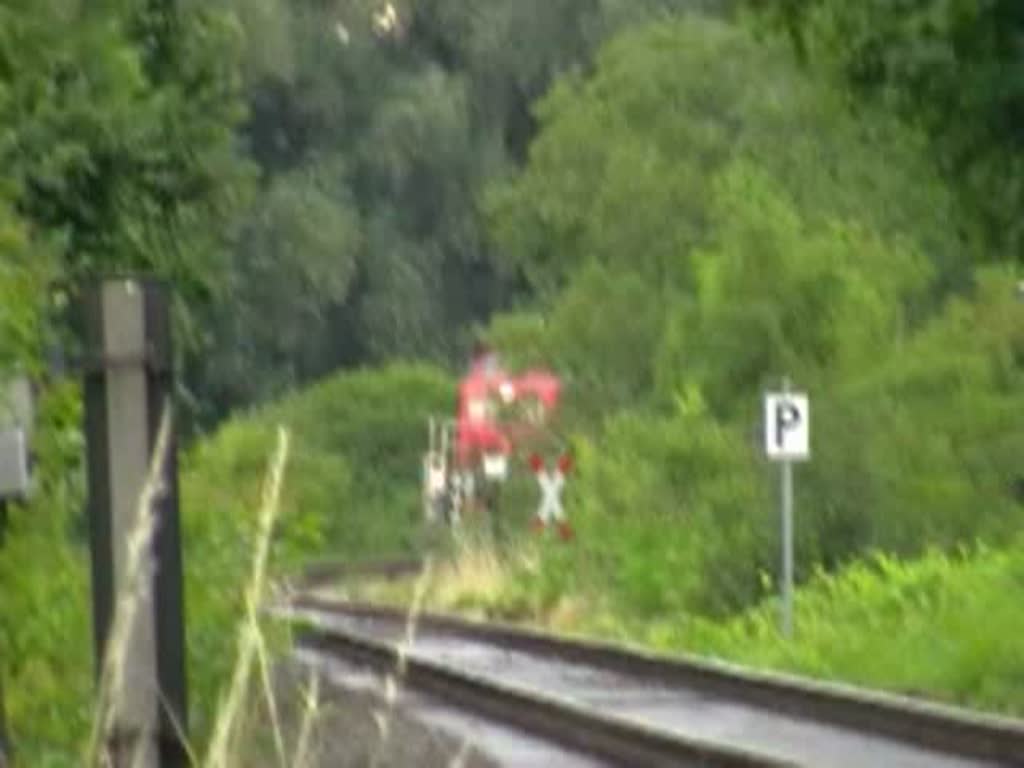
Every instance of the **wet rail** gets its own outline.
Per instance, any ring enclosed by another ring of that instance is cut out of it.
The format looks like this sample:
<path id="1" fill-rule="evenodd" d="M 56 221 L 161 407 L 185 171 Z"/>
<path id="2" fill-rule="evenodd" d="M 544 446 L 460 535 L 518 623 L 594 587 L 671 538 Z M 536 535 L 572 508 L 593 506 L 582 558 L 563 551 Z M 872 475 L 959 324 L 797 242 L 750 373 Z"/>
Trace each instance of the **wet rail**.
<path id="1" fill-rule="evenodd" d="M 620 717 L 524 686 L 465 671 L 403 650 L 400 643 L 372 636 L 365 632 L 336 626 L 314 628 L 307 626 L 297 639 L 297 648 L 306 654 L 312 652 L 366 665 L 380 672 L 401 669 L 401 685 L 449 704 L 475 718 L 483 717 L 493 722 L 544 740 L 575 753 L 591 755 L 605 765 L 658 768 L 697 766 L 712 768 L 780 768 L 794 766 L 791 762 L 770 758 L 745 750 L 673 733 Z"/>
<path id="2" fill-rule="evenodd" d="M 700 659 L 663 656 L 588 640 L 559 637 L 529 629 L 482 623 L 452 616 L 421 614 L 415 618 L 415 642 L 399 654 L 407 620 L 404 611 L 373 605 L 347 603 L 301 594 L 292 600 L 290 614 L 301 621 L 301 645 L 350 657 L 380 668 L 404 661 L 409 684 L 537 734 L 581 747 L 593 745 L 593 752 L 620 765 L 825 766 L 871 765 L 948 767 L 1024 765 L 1024 723 L 885 694 L 751 670 Z"/>

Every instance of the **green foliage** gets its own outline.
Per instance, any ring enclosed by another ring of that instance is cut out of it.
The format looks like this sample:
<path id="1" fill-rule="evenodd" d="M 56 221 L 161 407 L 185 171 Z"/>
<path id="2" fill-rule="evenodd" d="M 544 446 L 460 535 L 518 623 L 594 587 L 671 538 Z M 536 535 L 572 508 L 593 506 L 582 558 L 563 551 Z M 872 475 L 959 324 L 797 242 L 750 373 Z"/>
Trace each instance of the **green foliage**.
<path id="1" fill-rule="evenodd" d="M 871 366 L 908 332 L 908 310 L 921 303 L 933 269 L 920 254 L 886 241 L 874 231 L 853 220 L 833 219 L 816 220 L 802 210 L 759 168 L 741 163 L 726 169 L 711 190 L 708 221 L 712 231 L 708 244 L 693 254 L 696 272 L 696 300 L 682 303 L 666 332 L 666 342 L 659 351 L 659 383 L 663 393 L 671 393 L 681 380 L 698 384 L 717 413 L 732 416 L 737 406 L 746 410 L 751 383 L 770 384 L 769 377 L 785 370 L 807 383 L 846 379 Z"/>
<path id="2" fill-rule="evenodd" d="M 34 495 L 27 504 L 12 505 L 9 528 L 0 548 L 0 675 L 4 677 L 7 715 L 20 762 L 56 768 L 81 764 L 78 756 L 88 734 L 91 719 L 90 696 L 93 688 L 92 619 L 89 604 L 89 563 L 80 535 L 82 484 L 79 464 L 80 450 L 76 429 L 81 417 L 77 388 L 63 385 L 47 392 L 40 402 L 35 449 L 37 464 Z"/>
<path id="3" fill-rule="evenodd" d="M 390 553 L 409 550 L 417 544 L 413 536 L 420 518 L 420 460 L 425 446 L 427 417 L 451 414 L 455 400 L 454 382 L 439 370 L 425 365 L 398 364 L 378 369 L 369 369 L 332 377 L 302 393 L 286 399 L 268 412 L 268 418 L 279 418 L 294 427 L 296 440 L 323 454 L 344 457 L 352 471 L 351 493 L 334 496 L 321 510 L 328 547 L 336 555 L 353 555 L 374 552 Z"/>
<path id="4" fill-rule="evenodd" d="M 502 350 L 503 361 L 512 369 L 522 369 L 546 365 L 550 361 L 552 353 L 547 331 L 547 320 L 541 312 L 515 312 L 494 314 L 482 335 L 493 348 Z"/>
<path id="5" fill-rule="evenodd" d="M 580 271 L 551 314 L 547 343 L 552 350 L 546 364 L 559 371 L 571 372 L 567 402 L 569 414 L 581 420 L 592 419 L 642 400 L 650 391 L 653 381 L 651 350 L 656 347 L 663 326 L 666 303 L 651 298 L 652 285 L 633 272 L 622 273 L 594 264 Z M 595 313 L 595 298 L 599 303 Z"/>
<path id="6" fill-rule="evenodd" d="M 143 3 L 124 2 L 86 11 L 68 8 L 64 3 L 48 2 L 0 8 L 0 117 L 7 129 L 0 140 L 0 155 L 6 178 L 15 184 L 18 206 L 45 236 L 62 234 L 64 261 L 73 275 L 129 268 L 146 268 L 180 280 L 182 287 L 202 285 L 213 275 L 211 257 L 225 231 L 222 225 L 232 199 L 231 177 L 238 174 L 237 160 L 232 153 L 232 130 L 240 115 L 231 70 L 231 27 L 225 17 L 200 9 L 172 11 L 176 21 L 172 31 Z"/>
<path id="7" fill-rule="evenodd" d="M 286 426 L 292 433 L 292 450 L 284 481 L 279 521 L 274 533 L 271 566 L 273 574 L 291 573 L 299 565 L 319 556 L 368 558 L 389 556 L 413 548 L 419 516 L 419 465 L 427 415 L 450 408 L 453 385 L 440 373 L 428 367 L 396 366 L 391 368 L 339 375 L 290 398 L 227 423 L 214 437 L 199 444 L 186 460 L 182 495 L 187 582 L 189 661 L 193 677 L 194 736 L 200 744 L 209 730 L 234 659 L 235 637 L 224 629 L 235 625 L 244 610 L 242 590 L 250 570 L 262 481 L 276 424 Z"/>
<path id="8" fill-rule="evenodd" d="M 963 281 L 966 267 L 956 250 L 956 222 L 947 193 L 922 158 L 920 142 L 908 131 L 878 115 L 869 122 L 855 120 L 822 82 L 803 76 L 786 51 L 758 44 L 741 30 L 719 22 L 693 17 L 626 33 L 602 51 L 596 73 L 585 82 L 562 82 L 539 106 L 542 129 L 525 172 L 491 190 L 487 208 L 495 237 L 513 268 L 522 270 L 545 302 L 544 332 L 529 342 L 574 382 L 572 402 L 583 402 L 587 430 L 599 426 L 600 414 L 657 395 L 664 404 L 685 381 L 699 383 L 716 414 L 727 414 L 768 376 L 853 368 L 928 312 L 945 285 Z"/>
<path id="9" fill-rule="evenodd" d="M 232 421 L 182 455 L 181 504 L 185 572 L 191 738 L 201 754 L 236 659 L 236 627 L 245 615 L 244 591 L 251 571 L 264 478 L 279 423 L 292 431 L 292 448 L 285 474 L 279 513 L 272 537 L 269 566 L 272 576 L 287 575 L 315 556 L 386 557 L 418 546 L 420 459 L 427 415 L 449 411 L 453 402 L 454 384 L 442 373 L 429 367 L 403 365 L 335 377 L 304 393 Z M 26 765 L 75 766 L 91 722 L 92 665 L 87 553 L 79 533 L 82 493 L 77 434 L 69 428 L 80 420 L 80 402 L 74 388 L 61 388 L 44 401 L 39 492 L 28 509 L 15 510 L 13 527 L 0 559 L 1 610 L 0 649 L 11 727 Z"/>
<path id="10" fill-rule="evenodd" d="M 204 416 L 210 416 L 240 404 L 255 402 L 271 394 L 284 392 L 313 375 L 326 373 L 332 362 L 326 353 L 323 335 L 330 328 L 330 309 L 347 296 L 354 278 L 361 238 L 355 213 L 345 205 L 348 195 L 341 172 L 331 168 L 298 170 L 275 179 L 263 190 L 252 217 L 239 234 L 240 248 L 234 254 L 230 272 L 220 290 L 218 302 L 206 313 L 207 321 L 217 329 L 217 353 L 200 362 Z"/>
<path id="11" fill-rule="evenodd" d="M 20 761 L 27 765 L 61 768 L 81 765 L 78 756 L 88 736 L 92 716 L 90 698 L 93 691 L 92 620 L 89 605 L 88 554 L 66 542 L 66 531 L 58 524 L 41 525 L 31 517 L 48 513 L 47 507 L 34 506 L 26 510 L 17 510 L 0 558 L 2 620 L 0 624 L 0 672 L 3 676 L 8 723 Z"/>
<path id="12" fill-rule="evenodd" d="M 602 434 L 600 443 L 583 446 L 579 456 L 580 470 L 570 502 L 579 542 L 573 549 L 573 557 L 585 571 L 576 575 L 591 593 L 607 594 L 619 609 L 631 615 L 650 617 L 696 610 L 717 614 L 747 603 L 758 590 L 759 568 L 764 566 L 772 537 L 767 503 L 753 452 L 736 433 L 713 422 L 698 404 L 682 402 L 676 414 L 646 415 L 625 412 L 613 418 Z"/>
<path id="13" fill-rule="evenodd" d="M 826 79 L 803 73 L 788 51 L 729 24 L 693 17 L 625 33 L 603 49 L 591 78 L 562 81 L 538 108 L 542 127 L 525 172 L 492 189 L 487 205 L 495 237 L 513 268 L 522 270 L 543 299 L 539 308 L 501 318 L 490 334 L 518 360 L 544 357 L 570 380 L 566 417 L 581 452 L 570 507 L 580 526 L 579 545 L 546 559 L 536 585 L 547 603 L 560 590 L 608 600 L 624 616 L 726 612 L 755 602 L 778 568 L 774 473 L 759 458 L 759 394 L 786 375 L 810 392 L 814 408 L 813 460 L 798 469 L 797 575 L 803 580 L 818 566 L 834 568 L 873 549 L 915 556 L 931 544 L 947 550 L 976 537 L 999 541 L 1024 527 L 1015 462 L 1020 454 L 1020 306 L 1011 274 L 978 270 L 960 235 L 961 222 L 918 134 L 873 109 L 855 115 Z"/>
<path id="14" fill-rule="evenodd" d="M 231 15 L 194 3 L 160 4 L 129 0 L 92 5 L 46 0 L 37 3 L 9 2 L 0 6 L 0 125 L 0 205 L 13 207 L 23 225 L 34 278 L 11 307 L 22 305 L 39 319 L 50 310 L 45 281 L 70 284 L 102 274 L 141 271 L 168 279 L 176 290 L 175 318 L 179 356 L 188 363 L 200 356 L 205 340 L 200 313 L 215 291 L 224 288 L 232 224 L 248 187 L 248 166 L 236 149 L 235 130 L 243 114 L 237 70 L 238 34 Z M 11 257 L 7 215 L 0 213 L 0 257 Z"/>
<path id="15" fill-rule="evenodd" d="M 822 500 L 834 557 L 844 550 L 838 541 L 852 541 L 852 551 L 868 545 L 903 553 L 919 552 L 925 543 L 948 548 L 978 536 L 997 542 L 1019 530 L 1024 520 L 1019 498 L 1019 455 L 1024 437 L 1020 416 L 1024 401 L 1019 356 L 1024 308 L 1016 298 L 1013 276 L 998 271 L 981 273 L 973 300 L 953 299 L 931 323 L 860 376 L 836 383 L 833 397 L 823 401 L 817 428 L 830 439 L 820 442 L 821 454 L 807 469 L 808 497 Z"/>
<path id="16" fill-rule="evenodd" d="M 1014 604 L 1024 576 L 1024 551 L 1018 546 L 1002 550 L 979 549 L 951 556 L 933 552 L 916 561 L 901 561 L 879 555 L 833 575 L 820 573 L 796 595 L 796 641 L 787 641 L 778 633 L 778 602 L 770 599 L 757 609 L 720 625 L 696 620 L 682 627 L 654 629 L 657 645 L 713 654 L 745 663 L 949 701 L 954 704 L 1020 716 L 1024 713 L 1020 684 L 1024 669 L 1019 613 Z"/>
<path id="17" fill-rule="evenodd" d="M 243 591 L 249 580 L 257 535 L 262 487 L 274 439 L 272 423 L 231 423 L 186 457 L 182 488 L 183 538 L 186 575 L 187 632 L 191 706 L 190 736 L 196 745 L 204 745 L 230 679 L 236 656 L 236 629 L 247 614 Z M 348 493 L 351 474 L 343 458 L 318 453 L 294 437 L 294 450 L 289 459 L 282 490 L 281 507 L 273 535 L 270 562 L 271 572 L 280 573 L 323 546 L 324 510 Z"/>
<path id="18" fill-rule="evenodd" d="M 985 259 L 1021 258 L 1024 230 L 1014 212 L 1020 207 L 1022 161 L 1020 135 L 1015 127 L 1023 100 L 1020 30 L 1024 29 L 1024 13 L 1017 0 L 923 0 L 911 4 L 878 0 L 851 3 L 844 0 L 791 0 L 773 4 L 749 3 L 772 28 L 783 28 L 810 68 L 832 72 L 857 101 L 878 103 L 924 128 L 931 138 L 934 159 L 953 184 L 960 203 L 970 212 L 974 230 L 982 233 Z"/>
<path id="19" fill-rule="evenodd" d="M 45 283 L 53 273 L 52 261 L 45 250 L 30 241 L 25 225 L 4 203 L 0 196 L 0 374 L 18 367 L 35 374 L 41 355 L 40 341 L 43 337 L 43 312 L 45 304 L 35 299 L 44 295 Z"/>
<path id="20" fill-rule="evenodd" d="M 230 18 L 202 9 L 129 1 L 86 5 L 49 0 L 30 2 L 0 3 L 0 256 L 0 378 L 19 368 L 40 385 L 39 418 L 33 429 L 34 493 L 28 505 L 13 505 L 11 527 L 0 553 L 0 649 L 13 734 L 23 763 L 43 766 L 76 765 L 91 716 L 88 700 L 92 684 L 87 560 L 82 547 L 82 454 L 80 401 L 76 387 L 47 380 L 43 366 L 44 345 L 52 340 L 53 307 L 51 285 L 110 271 L 144 269 L 172 279 L 189 303 L 218 279 L 217 257 L 234 203 L 240 166 L 233 147 L 233 130 L 240 113 L 232 70 Z M 193 340 L 186 333 L 180 339 L 189 350 Z"/>
<path id="21" fill-rule="evenodd" d="M 823 81 L 802 75 L 789 54 L 777 46 L 759 45 L 743 30 L 718 21 L 693 17 L 626 32 L 601 51 L 594 75 L 584 82 L 562 81 L 537 107 L 542 130 L 531 149 L 530 163 L 522 175 L 492 190 L 488 206 L 494 236 L 508 259 L 542 292 L 560 288 L 581 264 L 594 260 L 645 275 L 660 287 L 694 285 L 693 250 L 705 243 L 711 231 L 709 197 L 717 176 L 739 159 L 754 161 L 811 221 L 852 218 L 886 238 L 906 239 L 918 245 L 947 277 L 964 267 L 956 251 L 957 231 L 948 196 L 921 155 L 919 139 L 879 113 L 863 121 L 853 119 Z"/>
<path id="22" fill-rule="evenodd" d="M 491 313 L 532 293 L 496 253 L 479 210 L 485 186 L 523 163 L 536 130 L 532 104 L 561 73 L 587 69 L 597 48 L 618 30 L 674 11 L 722 5 L 700 0 L 423 0 L 390 3 L 396 18 L 388 28 L 378 22 L 384 5 L 374 0 L 352 0 L 338 4 L 221 0 L 219 5 L 237 12 L 244 36 L 243 64 L 250 115 L 241 134 L 269 189 L 318 167 L 332 169 L 331 191 L 316 203 L 318 223 L 334 217 L 345 225 L 318 227 L 321 272 L 348 288 L 327 294 L 318 286 L 267 288 L 264 272 L 251 266 L 261 241 L 242 236 L 233 259 L 242 279 L 232 281 L 227 305 L 208 319 L 212 342 L 229 362 L 198 367 L 190 378 L 194 389 L 210 401 L 204 420 L 215 421 L 234 404 L 257 402 L 340 367 L 399 359 L 426 359 L 448 364 L 463 358 L 473 326 L 485 322 Z M 317 319 L 302 323 L 306 338 L 294 345 L 273 341 L 280 327 L 279 312 L 306 315 L 299 307 L 316 308 Z M 273 229 L 291 229 L 258 202 L 245 215 L 242 230 L 271 238 Z M 304 273 L 303 255 L 280 254 L 281 272 Z"/>

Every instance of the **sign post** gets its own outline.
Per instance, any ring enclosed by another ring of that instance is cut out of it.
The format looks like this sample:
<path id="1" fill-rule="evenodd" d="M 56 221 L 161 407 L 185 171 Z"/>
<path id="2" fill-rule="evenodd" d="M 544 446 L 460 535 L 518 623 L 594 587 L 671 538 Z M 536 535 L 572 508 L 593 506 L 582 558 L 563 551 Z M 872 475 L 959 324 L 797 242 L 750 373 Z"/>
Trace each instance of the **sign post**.
<path id="1" fill-rule="evenodd" d="M 764 400 L 765 450 L 768 458 L 781 464 L 780 493 L 782 528 L 782 628 L 784 636 L 791 637 L 793 626 L 793 465 L 793 461 L 806 461 L 809 457 L 809 401 L 806 394 L 790 393 L 789 378 L 785 378 L 780 393 L 767 393 Z"/>
<path id="2" fill-rule="evenodd" d="M 169 412 L 173 383 L 168 293 L 160 283 L 133 279 L 111 279 L 89 286 L 83 306 L 87 351 L 84 384 L 88 469 L 88 498 L 96 659 L 101 685 L 108 675 L 119 682 L 111 693 L 110 718 L 104 729 L 106 763 L 114 768 L 175 768 L 188 764 L 184 741 L 187 726 L 181 553 L 179 525 L 176 450 L 173 422 Z M 106 664 L 116 660 L 118 668 L 112 676 Z"/>

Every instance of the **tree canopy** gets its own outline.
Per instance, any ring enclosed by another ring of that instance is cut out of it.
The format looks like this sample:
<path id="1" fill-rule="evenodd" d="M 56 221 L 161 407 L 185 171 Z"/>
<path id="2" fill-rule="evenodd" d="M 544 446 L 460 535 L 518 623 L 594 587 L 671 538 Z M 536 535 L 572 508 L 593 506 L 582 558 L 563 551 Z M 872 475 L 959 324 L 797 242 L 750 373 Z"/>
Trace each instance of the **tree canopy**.
<path id="1" fill-rule="evenodd" d="M 959 201 L 969 212 L 983 244 L 980 256 L 988 260 L 1021 259 L 1024 252 L 1024 228 L 1015 213 L 1022 201 L 1022 134 L 1019 126 L 1024 104 L 1022 41 L 1024 6 L 1014 0 L 923 0 L 911 3 L 893 3 L 880 0 L 852 3 L 841 0 L 790 0 L 772 5 L 749 3 L 778 27 L 786 29 L 793 44 L 811 69 L 833 71 L 859 102 L 880 103 L 909 122 L 921 126 L 933 142 L 933 157 L 957 192 Z"/>
<path id="2" fill-rule="evenodd" d="M 759 571 L 775 572 L 773 532 L 765 515 L 774 482 L 762 466 L 756 434 L 760 393 L 788 377 L 813 394 L 814 460 L 800 472 L 800 567 L 834 566 L 873 548 L 912 554 L 927 545 L 954 546 L 972 535 L 1003 537 L 1023 523 L 1012 460 L 1024 431 L 1006 415 L 1023 406 L 1016 340 L 1024 327 L 1024 305 L 1017 303 L 1012 272 L 978 258 L 974 219 L 934 158 L 930 134 L 870 101 L 853 107 L 829 73 L 808 73 L 784 41 L 761 40 L 741 27 L 712 19 L 689 18 L 626 32 L 601 51 L 592 76 L 563 81 L 539 105 L 540 130 L 525 171 L 491 188 L 486 209 L 503 257 L 530 280 L 541 300 L 527 313 L 503 316 L 490 328 L 494 343 L 522 361 L 545 361 L 568 374 L 581 471 L 577 492 L 588 541 L 578 566 L 599 562 L 596 578 L 643 566 L 674 562 L 695 580 L 676 588 L 651 577 L 627 581 L 626 602 L 656 610 L 685 606 L 720 612 L 746 603 L 760 592 Z"/>

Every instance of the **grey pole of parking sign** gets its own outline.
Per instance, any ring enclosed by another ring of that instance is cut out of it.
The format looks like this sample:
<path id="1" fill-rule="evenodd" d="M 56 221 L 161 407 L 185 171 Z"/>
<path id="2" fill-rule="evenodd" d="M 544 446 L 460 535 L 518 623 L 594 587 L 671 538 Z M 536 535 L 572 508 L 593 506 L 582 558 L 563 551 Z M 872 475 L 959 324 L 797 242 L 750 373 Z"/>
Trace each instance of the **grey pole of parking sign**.
<path id="1" fill-rule="evenodd" d="M 782 563 L 783 569 L 782 602 L 782 625 L 784 636 L 792 636 L 793 614 L 793 491 L 792 462 L 809 460 L 809 447 L 810 421 L 809 399 L 806 394 L 790 392 L 789 380 L 784 378 L 782 391 L 777 393 L 766 393 L 764 403 L 765 451 L 768 458 L 781 464 Z"/>

